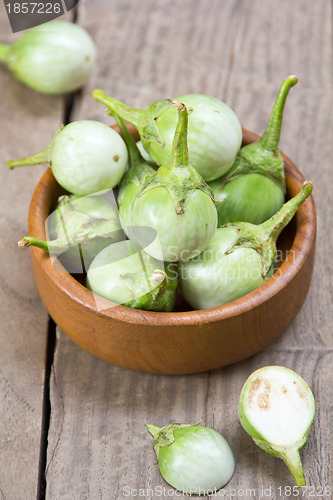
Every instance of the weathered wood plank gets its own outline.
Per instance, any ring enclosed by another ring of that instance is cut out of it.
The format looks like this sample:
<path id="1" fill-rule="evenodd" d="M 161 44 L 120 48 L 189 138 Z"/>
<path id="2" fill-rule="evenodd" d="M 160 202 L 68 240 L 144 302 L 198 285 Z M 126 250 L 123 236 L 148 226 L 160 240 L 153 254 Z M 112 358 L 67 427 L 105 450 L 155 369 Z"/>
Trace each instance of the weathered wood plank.
<path id="1" fill-rule="evenodd" d="M 232 51 L 233 32 L 237 24 L 237 2 L 229 0 L 223 2 L 223 12 L 220 0 L 209 0 L 209 9 L 201 0 L 184 0 L 180 2 L 173 0 L 134 2 L 118 0 L 111 4 L 106 0 L 100 0 L 96 8 L 96 1 L 86 0 L 80 3 L 78 22 L 88 27 L 99 48 L 98 62 L 93 76 L 85 88 L 75 116 L 86 116 L 100 120 L 104 117 L 99 104 L 92 101 L 91 92 L 96 87 L 100 88 L 133 106 L 144 107 L 161 98 L 173 97 L 187 93 L 205 93 L 221 97 L 228 80 L 229 57 Z"/>
<path id="2" fill-rule="evenodd" d="M 35 167 L 8 172 L 5 161 L 31 154 L 46 147 L 54 132 L 61 123 L 63 111 L 63 100 L 59 98 L 51 98 L 39 95 L 15 81 L 6 69 L 1 64 L 0 71 L 1 98 L 0 103 L 0 140 L 1 174 L 0 193 L 1 271 L 0 308 L 1 321 L 0 336 L 0 406 L 1 410 L 0 427 L 0 490 L 5 500 L 22 500 L 36 498 L 40 446 L 45 355 L 47 332 L 47 314 L 40 300 L 35 286 L 28 252 L 18 249 L 16 243 L 27 231 L 27 218 L 30 198 L 44 167 Z M 10 43 L 13 39 L 3 2 L 0 3 L 0 21 L 1 41 Z"/>
<path id="3" fill-rule="evenodd" d="M 97 360 L 82 350 L 74 346 L 72 342 L 61 334 L 57 351 L 51 390 L 52 410 L 49 440 L 50 459 L 47 475 L 47 498 L 75 499 L 79 500 L 100 498 L 109 499 L 123 498 L 123 487 L 137 488 L 157 485 L 161 483 L 155 465 L 156 461 L 152 447 L 152 440 L 145 428 L 146 423 L 159 423 L 173 421 L 200 420 L 205 403 L 208 374 L 186 377 L 155 376 L 126 371 Z M 73 356 L 75 354 L 75 369 L 73 370 Z"/>
<path id="4" fill-rule="evenodd" d="M 144 107 L 157 99 L 192 92 L 202 92 L 222 98 L 235 109 L 244 127 L 259 133 L 263 131 L 280 83 L 290 73 L 298 74 L 300 81 L 288 98 L 281 147 L 313 182 L 318 211 L 318 249 L 314 279 L 307 301 L 295 321 L 279 340 L 263 352 L 241 363 L 210 373 L 185 377 L 155 376 L 130 372 L 106 364 L 85 353 L 59 332 L 51 390 L 52 410 L 48 453 L 47 498 L 76 499 L 125 499 L 125 487 L 144 490 L 144 498 L 156 498 L 156 486 L 166 487 L 165 498 L 178 498 L 159 475 L 151 439 L 144 426 L 148 421 L 160 426 L 175 421 L 201 422 L 223 433 L 232 446 L 237 462 L 236 474 L 224 490 L 226 498 L 240 498 L 245 490 L 249 499 L 254 488 L 256 498 L 286 498 L 277 488 L 294 484 L 283 463 L 259 450 L 242 429 L 237 418 L 237 402 L 241 387 L 250 373 L 261 366 L 279 364 L 293 369 L 305 378 L 314 392 L 317 404 L 316 419 L 307 449 L 303 453 L 304 468 L 309 484 L 317 487 L 331 485 L 330 452 L 332 448 L 332 432 L 330 424 L 332 393 L 332 352 L 331 277 L 328 256 L 333 243 L 329 228 L 332 201 L 324 202 L 331 193 L 328 186 L 329 160 L 332 156 L 332 126 L 330 119 L 332 107 L 332 6 L 329 0 L 320 2 L 257 0 L 250 2 L 185 0 L 181 2 L 144 0 L 138 4 L 119 0 L 114 2 L 81 0 L 78 21 L 89 29 L 98 42 L 99 60 L 93 76 L 76 106 L 74 118 L 90 118 L 110 122 L 90 96 L 92 88 L 99 87 L 134 106 Z"/>
<path id="5" fill-rule="evenodd" d="M 296 0 L 291 3 L 286 0 L 281 0 L 277 3 L 273 0 L 259 0 L 252 2 L 241 0 L 238 4 L 239 15 L 237 29 L 230 67 L 230 81 L 236 86 L 238 81 L 243 88 L 256 89 L 260 92 L 269 82 L 274 84 L 289 74 L 295 74 L 302 78 L 306 87 L 315 90 L 319 88 L 332 89 L 332 45 L 329 41 L 332 34 L 332 3 L 326 0 L 314 4 L 307 0 Z"/>
<path id="6" fill-rule="evenodd" d="M 269 457 L 257 447 L 242 429 L 237 416 L 237 404 L 241 388 L 247 377 L 257 368 L 271 364 L 279 364 L 296 370 L 309 384 L 315 395 L 317 403 L 316 419 L 307 448 L 302 453 L 305 474 L 309 484 L 316 487 L 330 485 L 331 477 L 329 457 L 332 444 L 330 425 L 332 390 L 327 381 L 333 379 L 332 351 L 297 349 L 293 350 L 270 348 L 249 360 L 211 373 L 179 377 L 158 376 L 128 372 L 100 361 L 78 348 L 60 332 L 59 342 L 51 387 L 52 412 L 49 454 L 50 458 L 47 475 L 47 498 L 75 499 L 113 499 L 124 498 L 130 490 L 133 499 L 135 490 L 152 488 L 156 495 L 145 493 L 143 498 L 156 498 L 159 487 L 170 489 L 159 475 L 151 439 L 145 428 L 146 422 L 162 426 L 174 421 L 194 423 L 202 419 L 202 423 L 219 431 L 229 442 L 233 450 L 237 465 L 235 475 L 225 489 L 226 498 L 235 497 L 234 491 L 255 489 L 257 499 L 262 488 L 272 487 L 272 498 L 278 498 L 278 488 L 294 484 L 282 461 Z M 170 494 L 164 498 L 180 498 Z"/>

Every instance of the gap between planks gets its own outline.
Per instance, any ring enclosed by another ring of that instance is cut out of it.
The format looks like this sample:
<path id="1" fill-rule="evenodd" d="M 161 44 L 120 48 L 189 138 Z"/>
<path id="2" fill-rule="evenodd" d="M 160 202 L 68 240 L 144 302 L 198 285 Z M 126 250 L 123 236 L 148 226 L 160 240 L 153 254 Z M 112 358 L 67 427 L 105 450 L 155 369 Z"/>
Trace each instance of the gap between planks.
<path id="1" fill-rule="evenodd" d="M 41 439 L 40 440 L 40 451 L 38 469 L 37 495 L 36 500 L 46 500 L 47 480 L 46 482 L 47 462 L 48 438 L 49 432 L 51 413 L 50 382 L 51 375 L 57 343 L 56 330 L 57 326 L 51 317 L 49 317 L 45 358 L 44 383 L 42 410 Z M 80 95 L 80 90 L 64 97 L 63 125 L 70 123 L 76 101 Z M 73 13 L 72 22 L 76 23 L 78 16 L 78 7 L 74 7 Z"/>

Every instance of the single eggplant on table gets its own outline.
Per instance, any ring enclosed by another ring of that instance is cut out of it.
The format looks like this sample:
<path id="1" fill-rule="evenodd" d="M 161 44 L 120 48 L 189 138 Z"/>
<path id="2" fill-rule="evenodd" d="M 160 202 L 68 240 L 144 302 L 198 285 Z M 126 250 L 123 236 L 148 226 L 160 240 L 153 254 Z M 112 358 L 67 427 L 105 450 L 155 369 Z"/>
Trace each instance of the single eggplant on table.
<path id="1" fill-rule="evenodd" d="M 170 485 L 185 494 L 212 495 L 218 490 L 229 482 L 234 473 L 235 463 L 232 451 L 226 440 L 216 431 L 198 424 L 194 425 L 173 423 L 162 428 L 148 424 L 147 429 L 154 438 L 154 446 L 161 475 Z"/>
<path id="2" fill-rule="evenodd" d="M 185 300 L 195 309 L 205 309 L 225 304 L 243 296 L 257 288 L 269 278 L 274 272 L 276 253 L 276 241 L 280 233 L 293 217 L 299 207 L 312 192 L 312 183 L 308 180 L 297 195 L 282 206 L 280 210 L 268 220 L 259 225 L 241 222 L 231 223 L 217 229 L 215 234 L 205 251 L 198 256 L 186 262 L 179 263 L 179 271 L 180 287 Z"/>
<path id="3" fill-rule="evenodd" d="M 240 421 L 244 429 L 253 439 L 258 446 L 269 454 L 282 459 L 289 469 L 295 480 L 296 486 L 306 486 L 304 474 L 299 452 L 307 444 L 315 413 L 315 402 L 312 392 L 304 380 L 295 372 L 287 368 L 279 366 L 268 366 L 257 370 L 249 376 L 243 387 L 240 395 L 238 412 Z"/>
<path id="4" fill-rule="evenodd" d="M 259 141 L 247 145 L 241 148 L 232 167 L 225 175 L 209 183 L 214 193 L 214 197 L 218 202 L 216 206 L 218 214 L 218 226 L 224 225 L 229 222 L 241 221 L 259 224 L 269 218 L 280 209 L 285 199 L 285 178 L 283 157 L 278 149 L 284 108 L 287 96 L 291 87 L 298 82 L 297 76 L 291 75 L 282 83 L 266 129 Z"/>
<path id="5" fill-rule="evenodd" d="M 218 178 L 228 171 L 234 162 L 242 141 L 242 132 L 240 123 L 235 113 L 228 105 L 216 98 L 200 94 L 191 94 L 178 97 L 174 100 L 185 104 L 189 112 L 188 145 L 190 162 L 206 182 Z M 141 110 L 130 107 L 112 97 L 105 94 L 102 90 L 96 89 L 93 93 L 94 98 L 108 107 L 111 114 L 117 114 L 137 128 L 144 148 L 149 154 L 153 161 L 160 165 L 165 165 L 170 161 L 174 136 L 177 125 L 177 112 L 173 105 L 171 98 L 155 102 L 145 110 Z"/>
<path id="6" fill-rule="evenodd" d="M 17 79 L 36 91 L 47 94 L 61 94 L 73 92 L 83 85 L 92 72 L 96 56 L 95 44 L 89 34 L 77 24 L 64 21 L 52 21 L 40 25 L 28 31 L 15 41 L 12 45 L 0 44 L 0 61 L 4 62 Z"/>

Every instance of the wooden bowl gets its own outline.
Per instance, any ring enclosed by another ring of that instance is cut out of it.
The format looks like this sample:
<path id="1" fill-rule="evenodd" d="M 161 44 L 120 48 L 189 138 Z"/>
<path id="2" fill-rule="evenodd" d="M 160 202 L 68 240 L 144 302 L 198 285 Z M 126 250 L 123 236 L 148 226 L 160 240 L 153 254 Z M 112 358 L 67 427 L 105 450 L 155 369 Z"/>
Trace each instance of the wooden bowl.
<path id="1" fill-rule="evenodd" d="M 225 305 L 204 310 L 188 310 L 166 313 L 143 311 L 117 305 L 107 309 L 110 303 L 104 299 L 106 310 L 96 310 L 93 294 L 69 274 L 55 270 L 48 255 L 39 249 L 31 247 L 32 262 L 36 283 L 41 297 L 50 315 L 63 331 L 79 346 L 96 356 L 113 364 L 130 369 L 152 373 L 169 374 L 187 374 L 209 370 L 224 366 L 246 358 L 260 351 L 277 339 L 292 322 L 302 306 L 309 289 L 314 265 L 316 234 L 316 212 L 312 195 L 299 209 L 293 220 L 283 232 L 279 239 L 279 247 L 285 257 L 281 265 L 271 278 L 257 289 L 243 297 Z M 61 191 L 49 168 L 41 178 L 33 195 L 29 213 L 29 234 L 45 240 L 45 220 L 54 206 Z M 284 155 L 288 195 L 292 197 L 298 193 L 305 179 L 289 158 Z M 243 130 L 243 145 L 258 140 L 258 136 L 251 132 Z"/>

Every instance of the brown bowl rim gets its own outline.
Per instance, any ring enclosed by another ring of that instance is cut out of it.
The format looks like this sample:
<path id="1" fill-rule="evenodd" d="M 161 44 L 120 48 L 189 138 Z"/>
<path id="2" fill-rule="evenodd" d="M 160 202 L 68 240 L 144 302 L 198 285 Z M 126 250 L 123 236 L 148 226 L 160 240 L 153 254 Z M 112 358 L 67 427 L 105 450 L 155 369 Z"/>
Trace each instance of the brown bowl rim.
<path id="1" fill-rule="evenodd" d="M 286 258 L 277 271 L 264 283 L 259 287 L 245 296 L 223 305 L 207 309 L 172 312 L 157 312 L 134 309 L 105 300 L 105 309 L 101 310 L 96 309 L 93 293 L 64 270 L 64 272 L 60 272 L 54 268 L 48 254 L 37 248 L 30 247 L 35 257 L 44 271 L 57 287 L 72 300 L 99 315 L 135 324 L 159 326 L 188 325 L 210 323 L 237 316 L 257 307 L 279 293 L 294 277 L 298 273 L 305 261 L 314 241 L 316 232 L 316 210 L 312 194 L 299 209 L 296 215 L 296 234 L 290 250 L 296 249 L 294 256 L 290 251 Z M 45 221 L 39 221 L 40 212 L 39 208 L 43 199 L 43 186 L 48 185 L 54 178 L 50 168 L 48 168 L 41 178 L 32 197 L 29 213 L 29 234 L 45 240 Z M 285 164 L 287 189 L 290 196 L 295 196 L 305 179 L 302 174 L 290 158 L 281 151 Z M 257 141 L 261 136 L 243 128 L 243 141 L 247 143 Z M 295 180 L 298 185 L 297 191 L 292 189 L 288 182 L 289 177 Z M 288 279 L 280 279 L 285 275 Z M 111 307 L 107 308 L 111 302 Z"/>

